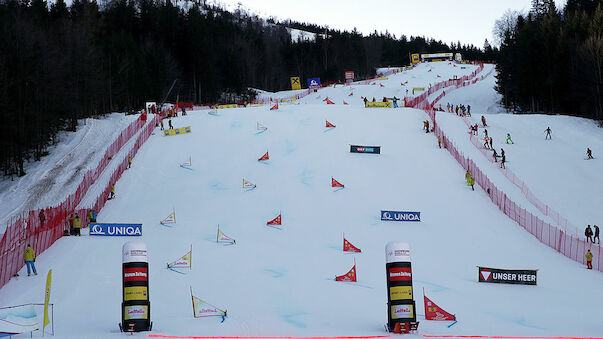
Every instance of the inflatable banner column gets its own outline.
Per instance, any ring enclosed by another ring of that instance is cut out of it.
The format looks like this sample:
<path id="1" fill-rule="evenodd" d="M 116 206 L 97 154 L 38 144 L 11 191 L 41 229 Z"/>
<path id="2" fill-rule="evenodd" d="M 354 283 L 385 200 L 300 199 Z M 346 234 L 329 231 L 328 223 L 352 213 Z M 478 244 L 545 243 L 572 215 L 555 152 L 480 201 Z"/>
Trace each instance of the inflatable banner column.
<path id="1" fill-rule="evenodd" d="M 122 262 L 123 297 L 121 311 L 121 318 L 120 329 L 124 332 L 131 332 L 150 331 L 152 327 L 152 323 L 150 320 L 150 305 L 149 296 L 147 247 L 145 243 L 141 242 L 127 242 L 122 249 Z"/>
<path id="2" fill-rule="evenodd" d="M 398 328 L 409 328 L 412 323 L 416 329 L 416 311 L 415 302 L 413 298 L 412 283 L 412 277 L 410 257 L 410 246 L 406 243 L 392 241 L 387 244 L 385 249 L 386 253 L 386 267 L 387 279 L 388 301 L 388 329 L 391 333 L 396 327 L 396 323 L 401 323 Z"/>

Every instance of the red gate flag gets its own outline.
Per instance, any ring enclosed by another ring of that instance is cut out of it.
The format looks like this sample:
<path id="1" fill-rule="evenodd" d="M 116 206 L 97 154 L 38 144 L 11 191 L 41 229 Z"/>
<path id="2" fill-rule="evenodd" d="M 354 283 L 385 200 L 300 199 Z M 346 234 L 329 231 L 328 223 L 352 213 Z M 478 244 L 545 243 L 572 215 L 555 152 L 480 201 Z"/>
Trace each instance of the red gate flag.
<path id="1" fill-rule="evenodd" d="M 328 96 L 324 99 L 322 100 L 324 101 L 328 101 L 329 100 Z"/>
<path id="2" fill-rule="evenodd" d="M 356 252 L 360 253 L 362 251 L 356 247 L 349 242 L 349 241 L 345 239 L 345 235 L 344 234 L 343 243 L 343 251 L 346 252 Z"/>
<path id="3" fill-rule="evenodd" d="M 354 265 L 350 271 L 344 275 L 334 277 L 336 281 L 357 282 L 356 270 L 355 263 Z"/>
<path id="4" fill-rule="evenodd" d="M 335 188 L 342 188 L 345 186 L 333 178 L 332 179 L 332 187 Z"/>
<path id="5" fill-rule="evenodd" d="M 344 106 L 345 105 L 347 105 L 349 104 L 345 101 L 343 101 Z"/>
<path id="6" fill-rule="evenodd" d="M 456 319 L 455 315 L 450 314 L 441 308 L 424 295 L 425 316 L 426 320 L 430 320 L 445 321 L 450 320 L 455 321 Z"/>
<path id="7" fill-rule="evenodd" d="M 278 103 L 277 103 L 272 107 L 271 106 L 270 110 L 278 110 L 279 106 L 278 108 Z"/>
<path id="8" fill-rule="evenodd" d="M 326 128 L 332 128 L 336 127 L 335 125 L 331 123 L 327 120 L 326 123 Z"/>
<path id="9" fill-rule="evenodd" d="M 329 104 L 333 104 L 335 103 L 331 101 L 331 100 L 327 98 L 326 103 Z"/>
<path id="10" fill-rule="evenodd" d="M 281 215 L 280 213 L 277 217 L 272 220 L 267 222 L 267 225 L 281 225 Z"/>
<path id="11" fill-rule="evenodd" d="M 269 157 L 268 150 L 263 156 L 258 159 L 258 161 L 260 161 L 269 160 Z"/>
<path id="12" fill-rule="evenodd" d="M 353 96 L 354 93 L 353 92 L 348 95 L 349 96 Z"/>

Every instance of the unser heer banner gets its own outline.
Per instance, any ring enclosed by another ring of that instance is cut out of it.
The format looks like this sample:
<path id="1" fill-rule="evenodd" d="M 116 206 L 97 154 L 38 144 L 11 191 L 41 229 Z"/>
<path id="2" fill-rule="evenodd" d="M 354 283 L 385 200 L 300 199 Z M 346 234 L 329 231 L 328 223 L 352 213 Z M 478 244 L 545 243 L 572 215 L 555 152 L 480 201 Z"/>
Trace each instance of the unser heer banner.
<path id="1" fill-rule="evenodd" d="M 528 285 L 537 285 L 537 270 L 516 270 L 502 269 L 483 267 L 478 267 L 478 282 L 493 283 L 521 284 Z"/>

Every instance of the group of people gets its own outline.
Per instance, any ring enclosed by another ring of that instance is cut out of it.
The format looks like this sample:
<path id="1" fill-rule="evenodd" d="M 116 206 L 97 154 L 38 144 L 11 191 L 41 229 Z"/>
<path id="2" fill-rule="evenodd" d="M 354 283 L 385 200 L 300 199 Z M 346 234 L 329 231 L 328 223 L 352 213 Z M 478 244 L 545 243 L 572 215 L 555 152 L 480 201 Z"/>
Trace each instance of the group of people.
<path id="1" fill-rule="evenodd" d="M 446 106 L 447 108 L 447 112 L 451 113 L 455 113 L 456 115 L 463 116 L 471 116 L 471 106 L 469 105 L 466 106 L 462 104 L 460 105 L 453 105 L 449 103 L 448 102 Z"/>

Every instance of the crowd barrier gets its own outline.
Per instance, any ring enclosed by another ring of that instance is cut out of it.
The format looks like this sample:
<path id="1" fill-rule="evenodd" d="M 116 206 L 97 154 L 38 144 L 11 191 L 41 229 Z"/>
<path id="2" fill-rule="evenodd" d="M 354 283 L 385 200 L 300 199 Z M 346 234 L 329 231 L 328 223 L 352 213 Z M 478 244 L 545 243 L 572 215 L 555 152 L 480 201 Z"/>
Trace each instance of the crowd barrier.
<path id="1" fill-rule="evenodd" d="M 545 215 L 550 216 L 557 222 L 558 227 L 547 223 L 520 206 L 512 200 L 500 189 L 493 184 L 490 180 L 472 160 L 465 157 L 443 132 L 436 123 L 436 112 L 432 106 L 446 94 L 440 96 L 430 104 L 426 95 L 422 95 L 422 101 L 415 101 L 413 107 L 423 109 L 432 121 L 434 128 L 434 133 L 442 138 L 442 144 L 464 169 L 469 171 L 479 186 L 489 195 L 491 201 L 506 215 L 517 223 L 541 242 L 567 257 L 582 264 L 586 263 L 585 255 L 588 248 L 593 254 L 593 268 L 599 271 L 603 271 L 603 255 L 600 244 L 595 245 L 586 241 L 578 232 L 574 235 L 567 231 L 567 227 L 572 225 L 557 212 L 541 202 L 511 170 L 501 169 L 505 174 L 516 186 L 520 188 L 525 197 Z M 471 137 L 473 143 L 481 150 L 482 148 L 476 138 Z M 456 85 L 455 89 L 462 86 L 470 79 L 465 79 L 462 83 Z M 485 155 L 493 162 L 491 154 L 487 151 Z M 468 82 L 473 83 L 477 78 Z M 470 122 L 465 122 L 469 126 Z"/>
<path id="2" fill-rule="evenodd" d="M 154 115 L 153 119 L 145 127 L 145 122 L 141 116 L 122 131 L 116 139 L 106 150 L 97 167 L 85 173 L 75 192 L 70 195 L 59 205 L 41 210 L 31 210 L 13 218 L 7 227 L 0 241 L 0 288 L 6 284 L 24 265 L 23 254 L 27 244 L 31 244 L 37 255 L 43 252 L 62 236 L 66 226 L 66 219 L 73 213 L 77 213 L 82 221 L 82 226 L 87 225 L 88 221 L 87 213 L 89 208 L 74 210 L 82 200 L 90 187 L 98 178 L 113 158 L 130 139 L 144 126 L 143 130 L 136 141 L 133 151 L 127 155 L 121 161 L 122 165 L 117 168 L 103 194 L 98 197 L 94 206 L 89 207 L 99 212 L 109 194 L 110 186 L 115 183 L 126 167 L 128 156 L 133 156 L 141 145 L 149 136 L 159 119 L 159 115 Z"/>

